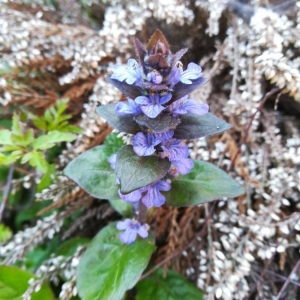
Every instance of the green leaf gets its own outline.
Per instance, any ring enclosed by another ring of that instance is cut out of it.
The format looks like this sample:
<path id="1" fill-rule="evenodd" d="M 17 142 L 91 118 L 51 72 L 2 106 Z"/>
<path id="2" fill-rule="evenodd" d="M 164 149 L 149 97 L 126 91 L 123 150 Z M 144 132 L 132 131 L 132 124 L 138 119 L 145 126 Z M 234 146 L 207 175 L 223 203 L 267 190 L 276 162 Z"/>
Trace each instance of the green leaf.
<path id="1" fill-rule="evenodd" d="M 48 163 L 45 158 L 42 152 L 36 151 L 32 151 L 23 156 L 21 163 L 23 164 L 29 161 L 29 164 L 34 167 L 39 171 L 42 173 L 46 173 L 48 169 Z"/>
<path id="2" fill-rule="evenodd" d="M 128 133 L 135 134 L 140 131 L 140 128 L 134 120 L 132 115 L 127 115 L 121 116 L 117 114 L 116 115 L 115 109 L 117 104 L 113 103 L 114 104 L 109 104 L 101 106 L 96 107 L 96 113 L 105 118 L 108 124 L 119 131 Z"/>
<path id="3" fill-rule="evenodd" d="M 116 183 L 115 171 L 111 168 L 108 160 L 111 155 L 115 153 L 119 150 L 119 146 L 109 145 L 102 145 L 93 148 L 85 152 L 80 155 L 75 159 L 68 164 L 64 171 L 65 175 L 74 181 L 82 188 L 94 197 L 102 199 L 115 199 L 119 197 L 118 192 L 119 187 Z"/>
<path id="4" fill-rule="evenodd" d="M 12 232 L 9 227 L 5 226 L 5 225 L 0 223 L 0 244 L 10 239 L 12 235 Z"/>
<path id="5" fill-rule="evenodd" d="M 65 142 L 69 142 L 73 141 L 76 137 L 74 134 L 61 132 L 59 131 L 51 131 L 46 135 L 44 135 L 40 136 L 34 140 L 33 144 L 32 142 L 33 149 L 37 149 L 41 150 L 46 149 L 53 147 L 56 143 Z"/>
<path id="6" fill-rule="evenodd" d="M 134 287 L 148 263 L 152 254 L 155 250 L 155 246 L 151 238 L 145 239 L 138 239 L 133 244 L 129 245 L 122 244 L 118 237 L 120 232 L 116 228 L 116 223 L 112 223 L 101 230 L 93 240 L 83 256 L 77 270 L 77 286 L 79 294 L 83 300 L 121 300 L 126 291 Z"/>
<path id="7" fill-rule="evenodd" d="M 1 119 L 0 120 L 0 127 L 3 127 L 9 129 L 12 127 L 12 120 L 11 118 L 3 119 L 5 118 Z"/>
<path id="8" fill-rule="evenodd" d="M 69 257 L 75 254 L 76 251 L 78 247 L 82 246 L 90 242 L 90 240 L 89 238 L 79 237 L 74 237 L 62 243 L 58 248 L 56 252 L 55 251 L 56 256 L 64 256 Z"/>
<path id="9" fill-rule="evenodd" d="M 41 192 L 43 189 L 48 188 L 53 181 L 53 180 L 56 176 L 56 169 L 54 164 L 48 164 L 48 167 L 46 172 L 43 176 L 38 184 L 37 189 L 38 192 Z"/>
<path id="10" fill-rule="evenodd" d="M 210 113 L 207 113 L 201 116 L 193 114 L 186 114 L 181 117 L 181 123 L 177 127 L 174 132 L 174 138 L 183 139 L 193 139 L 211 135 L 222 132 L 229 129 L 231 125 Z"/>
<path id="11" fill-rule="evenodd" d="M 14 220 L 14 224 L 17 229 L 21 231 L 22 226 L 24 226 L 24 223 L 29 223 L 36 219 L 38 212 L 49 205 L 54 202 L 48 200 L 44 200 L 42 201 L 36 201 L 27 203 L 25 204 L 23 209 L 19 211 Z"/>
<path id="12" fill-rule="evenodd" d="M 12 140 L 14 143 L 15 144 L 25 147 L 33 142 L 34 138 L 34 131 L 31 129 L 30 129 L 26 131 L 26 133 L 22 136 L 12 135 Z"/>
<path id="13" fill-rule="evenodd" d="M 47 124 L 43 117 L 39 117 L 32 114 L 30 114 L 30 117 L 33 121 L 34 125 L 38 128 L 42 130 L 47 130 Z"/>
<path id="14" fill-rule="evenodd" d="M 15 151 L 13 152 L 8 155 L 7 156 L 1 153 L 0 154 L 0 165 L 9 165 L 13 163 L 19 159 L 22 155 L 22 151 Z"/>
<path id="15" fill-rule="evenodd" d="M 112 206 L 114 210 L 115 210 L 121 215 L 128 218 L 131 218 L 133 214 L 133 208 L 132 204 L 126 202 L 126 201 L 119 199 L 111 199 L 113 200 L 109 200 L 110 205 Z"/>
<path id="16" fill-rule="evenodd" d="M 131 145 L 127 145 L 122 148 L 119 152 L 117 156 L 116 165 L 116 174 L 120 181 L 120 187 L 121 193 L 126 194 L 143 187 L 153 183 L 158 180 L 164 177 L 167 173 L 169 169 L 171 164 L 168 159 L 162 159 L 156 156 L 139 156 L 133 151 L 133 147 Z"/>
<path id="17" fill-rule="evenodd" d="M 0 144 L 3 145 L 11 145 L 13 144 L 12 140 L 11 131 L 10 131 L 6 129 L 2 129 L 1 131 L 0 129 Z"/>
<path id="18" fill-rule="evenodd" d="M 179 299 L 186 300 L 184 299 L 193 300 L 203 300 L 203 293 L 194 285 L 181 275 L 172 270 L 168 270 L 166 277 L 163 276 L 163 272 L 162 268 L 158 268 L 155 272 L 145 279 L 141 281 L 137 284 L 136 288 L 138 292 L 137 295 L 136 300 L 151 300 L 156 299 L 179 300 Z"/>
<path id="19" fill-rule="evenodd" d="M 83 132 L 83 131 L 84 130 L 79 127 L 73 125 L 69 125 L 68 124 L 64 125 L 60 125 L 58 128 L 59 131 L 65 132 L 69 132 L 77 134 L 79 134 Z"/>
<path id="20" fill-rule="evenodd" d="M 51 240 L 44 241 L 43 245 L 39 245 L 35 247 L 30 251 L 26 252 L 26 255 L 24 260 L 18 262 L 18 266 L 22 266 L 23 268 L 25 267 L 27 271 L 33 272 L 43 264 L 43 262 L 51 257 L 59 245 L 60 241 L 58 236 L 54 236 Z"/>
<path id="21" fill-rule="evenodd" d="M 22 300 L 22 296 L 25 292 L 29 286 L 28 282 L 30 278 L 35 278 L 33 274 L 18 268 L 12 266 L 8 266 L 0 265 L 0 300 Z M 39 291 L 32 294 L 31 297 L 32 300 L 54 300 L 55 298 L 48 284 L 44 283 Z"/>
<path id="22" fill-rule="evenodd" d="M 23 152 L 23 148 L 21 146 L 15 145 L 4 145 L 4 146 L 0 148 L 0 151 L 3 152 L 9 152 L 19 150 L 22 152 Z"/>
<path id="23" fill-rule="evenodd" d="M 23 135 L 22 130 L 20 124 L 19 117 L 18 115 L 14 113 L 13 117 L 12 130 L 12 134 L 16 136 L 22 137 Z"/>
<path id="24" fill-rule="evenodd" d="M 171 184 L 171 189 L 169 192 L 163 193 L 166 197 L 166 203 L 171 206 L 191 206 L 200 204 L 218 199 L 222 197 L 235 197 L 244 193 L 244 189 L 238 182 L 233 179 L 225 172 L 213 164 L 207 162 L 194 160 L 194 167 L 189 174 L 176 177 Z"/>
<path id="25" fill-rule="evenodd" d="M 105 139 L 104 144 L 107 145 L 112 145 L 119 146 L 120 148 L 125 145 L 125 144 L 122 138 L 117 136 L 119 135 L 116 133 L 110 133 Z"/>
<path id="26" fill-rule="evenodd" d="M 26 146 L 33 142 L 34 138 L 34 133 L 33 129 L 28 129 L 30 130 L 27 130 L 24 136 L 24 144 L 22 145 Z"/>

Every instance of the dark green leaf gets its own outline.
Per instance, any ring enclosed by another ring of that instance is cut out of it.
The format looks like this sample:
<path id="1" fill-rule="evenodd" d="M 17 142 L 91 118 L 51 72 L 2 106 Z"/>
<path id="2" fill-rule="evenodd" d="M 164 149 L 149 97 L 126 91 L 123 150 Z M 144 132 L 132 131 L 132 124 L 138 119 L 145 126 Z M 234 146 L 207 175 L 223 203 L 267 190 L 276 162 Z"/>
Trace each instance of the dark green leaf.
<path id="1" fill-rule="evenodd" d="M 56 252 L 55 251 L 56 256 L 64 256 L 69 257 L 75 254 L 76 251 L 78 247 L 82 246 L 90 242 L 90 240 L 89 238 L 79 237 L 74 237 L 62 243 L 58 248 Z"/>
<path id="2" fill-rule="evenodd" d="M 27 252 L 25 258 L 22 262 L 20 261 L 17 263 L 21 266 L 26 267 L 26 270 L 33 272 L 42 265 L 43 262 L 51 257 L 59 245 L 60 243 L 60 239 L 57 235 L 50 240 L 44 242 L 43 245 L 39 245 L 35 247 L 32 250 Z"/>
<path id="3" fill-rule="evenodd" d="M 11 266 L 6 266 L 2 265 L 0 268 L 0 300 L 23 300 L 22 296 L 29 286 L 28 282 L 30 278 L 34 278 L 34 275 L 28 272 L 18 268 Z M 32 294 L 31 297 L 32 300 L 55 300 L 54 296 L 48 284 L 44 283 L 41 288 L 41 290 Z"/>
<path id="4" fill-rule="evenodd" d="M 151 300 L 155 299 L 176 300 L 182 299 L 183 300 L 203 300 L 203 293 L 194 285 L 181 275 L 172 270 L 168 270 L 166 276 L 167 277 L 163 276 L 163 271 L 160 267 L 157 271 L 145 279 L 139 282 L 136 287 L 138 292 L 137 295 L 136 300 Z"/>
<path id="5" fill-rule="evenodd" d="M 173 117 L 169 114 L 161 113 L 158 117 L 154 118 L 149 118 L 145 115 L 144 114 L 140 114 L 134 117 L 134 118 L 139 125 L 144 126 L 151 129 L 153 132 L 158 133 L 164 132 L 171 129 L 175 129 L 176 127 L 180 122 L 180 121 L 179 117 Z"/>
<path id="6" fill-rule="evenodd" d="M 82 188 L 94 197 L 104 199 L 115 199 L 119 197 L 118 192 L 118 185 L 116 184 L 116 180 L 115 171 L 111 168 L 108 160 L 111 155 L 115 153 L 119 150 L 119 146 L 107 145 L 102 145 L 93 148 L 85 152 L 80 155 L 75 159 L 68 164 L 64 171 L 65 175 L 72 179 L 74 181 Z"/>
<path id="7" fill-rule="evenodd" d="M 233 179 L 225 172 L 214 165 L 207 162 L 194 160 L 194 167 L 189 174 L 183 176 L 179 176 L 172 181 L 171 190 L 165 194 L 167 204 L 171 206 L 189 206 L 196 205 L 215 200 L 222 197 L 235 197 L 244 193 L 244 188 L 237 182 Z"/>
<path id="8" fill-rule="evenodd" d="M 12 126 L 12 120 L 9 118 L 5 119 L 4 118 L 0 119 L 0 127 L 5 127 L 3 128 L 10 129 Z"/>
<path id="9" fill-rule="evenodd" d="M 119 131 L 128 133 L 135 134 L 140 131 L 140 129 L 136 122 L 133 119 L 133 115 L 127 115 L 121 116 L 116 114 L 115 109 L 117 104 L 113 103 L 115 104 L 109 104 L 101 106 L 96 107 L 96 113 L 105 118 L 108 124 Z"/>
<path id="10" fill-rule="evenodd" d="M 193 139 L 202 137 L 222 132 L 229 129 L 231 125 L 220 119 L 210 113 L 207 113 L 201 116 L 193 114 L 186 114 L 181 117 L 181 123 L 177 127 L 174 134 L 174 138 L 183 139 Z"/>
<path id="11" fill-rule="evenodd" d="M 37 216 L 38 212 L 46 207 L 52 203 L 52 201 L 48 200 L 44 200 L 42 201 L 38 201 L 32 202 L 26 205 L 23 209 L 19 211 L 15 218 L 14 223 L 16 228 L 20 230 L 24 224 L 25 222 L 29 223 L 33 221 Z"/>
<path id="12" fill-rule="evenodd" d="M 164 177 L 167 173 L 169 169 L 171 164 L 168 159 L 162 159 L 156 156 L 143 156 L 141 157 L 135 154 L 131 145 L 127 145 L 122 148 L 119 152 L 117 157 L 116 166 L 116 174 L 120 181 L 121 189 L 120 187 L 121 193 L 126 194 L 143 187 L 153 183 L 158 180 Z"/>
<path id="13" fill-rule="evenodd" d="M 126 291 L 132 288 L 136 283 L 140 277 L 143 271 L 146 267 L 151 256 L 155 249 L 155 246 L 152 239 L 139 239 L 130 245 L 125 245 L 120 242 L 119 237 L 120 232 L 116 228 L 116 223 L 112 223 L 101 230 L 93 240 L 84 254 L 77 269 L 77 288 L 82 299 L 87 300 L 120 300 Z"/>
<path id="14" fill-rule="evenodd" d="M 133 213 L 133 206 L 125 201 L 120 199 L 113 199 L 108 201 L 110 202 L 110 203 L 113 208 L 121 215 L 128 218 L 132 217 Z"/>

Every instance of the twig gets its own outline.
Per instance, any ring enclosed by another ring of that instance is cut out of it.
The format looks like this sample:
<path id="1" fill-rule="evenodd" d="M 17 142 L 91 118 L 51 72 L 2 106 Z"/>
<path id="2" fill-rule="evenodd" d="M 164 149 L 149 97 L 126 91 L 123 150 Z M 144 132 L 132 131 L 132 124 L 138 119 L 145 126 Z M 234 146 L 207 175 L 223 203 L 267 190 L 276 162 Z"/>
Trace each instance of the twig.
<path id="1" fill-rule="evenodd" d="M 235 162 L 238 156 L 241 152 L 241 146 L 246 142 L 249 132 L 249 131 L 257 113 L 261 110 L 266 101 L 273 95 L 277 93 L 282 90 L 279 88 L 275 88 L 270 91 L 271 92 L 266 93 L 264 97 L 262 99 L 256 111 L 250 116 L 250 120 L 245 130 L 245 133 L 239 144 L 238 150 L 237 151 L 233 158 L 229 167 L 228 171 L 232 170 L 235 164 Z"/>
<path id="2" fill-rule="evenodd" d="M 260 282 L 264 277 L 264 276 L 271 264 L 274 260 L 276 253 L 277 252 L 274 252 L 271 257 L 266 264 L 262 270 L 262 271 L 257 281 L 256 282 L 256 289 L 258 290 Z M 276 248 L 282 245 L 283 241 L 291 235 L 294 230 L 292 230 L 287 234 L 286 234 L 282 240 L 276 244 Z M 255 292 L 255 289 L 251 291 L 250 290 L 247 300 L 251 299 L 252 294 Z"/>
<path id="3" fill-rule="evenodd" d="M 300 265 L 300 258 L 297 263 L 291 272 L 289 276 L 282 287 L 275 300 L 280 300 L 281 296 L 288 285 L 290 283 L 292 275 L 296 272 Z"/>
<path id="4" fill-rule="evenodd" d="M 13 175 L 14 168 L 15 164 L 14 163 L 10 165 L 9 172 L 6 184 L 3 192 L 3 196 L 2 201 L 0 205 L 0 221 L 1 223 L 2 219 L 4 211 L 8 198 L 9 193 L 11 186 Z"/>
<path id="5" fill-rule="evenodd" d="M 286 281 L 288 278 L 282 275 L 276 273 L 270 270 L 267 270 L 264 272 L 274 276 L 274 277 L 278 277 L 276 278 L 283 280 L 281 281 Z M 300 287 L 300 283 L 297 282 L 293 280 L 290 280 L 290 283 L 294 284 L 296 286 Z M 259 270 L 263 270 L 262 269 L 260 266 L 256 265 L 255 265 L 252 263 L 253 268 L 255 268 Z"/>

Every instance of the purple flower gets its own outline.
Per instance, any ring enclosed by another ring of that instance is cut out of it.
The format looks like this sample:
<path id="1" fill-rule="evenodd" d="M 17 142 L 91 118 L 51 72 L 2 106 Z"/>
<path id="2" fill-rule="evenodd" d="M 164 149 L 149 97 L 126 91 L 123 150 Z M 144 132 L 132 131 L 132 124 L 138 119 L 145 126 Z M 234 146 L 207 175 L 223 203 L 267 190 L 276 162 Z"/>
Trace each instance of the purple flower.
<path id="1" fill-rule="evenodd" d="M 182 115 L 187 113 L 191 113 L 199 115 L 202 115 L 207 113 L 210 107 L 206 104 L 200 104 L 195 101 L 191 99 L 190 98 L 189 100 L 187 96 L 185 97 L 180 99 L 174 102 L 170 105 L 168 106 L 168 110 L 174 115 Z"/>
<path id="2" fill-rule="evenodd" d="M 171 187 L 170 183 L 167 181 L 160 180 L 156 182 L 155 183 L 145 187 L 143 191 L 147 193 L 143 196 L 141 200 L 146 207 L 149 208 L 154 207 L 152 206 L 159 207 L 164 204 L 165 200 L 165 197 L 159 192 L 162 191 L 168 191 L 172 188 Z"/>
<path id="3" fill-rule="evenodd" d="M 172 130 L 167 131 L 162 133 L 155 133 L 155 135 L 157 138 L 158 139 L 162 142 L 166 142 L 170 140 L 174 134 L 174 131 Z"/>
<path id="4" fill-rule="evenodd" d="M 183 71 L 180 76 L 180 81 L 185 84 L 192 84 L 192 81 L 190 80 L 194 80 L 198 78 L 202 75 L 202 68 L 198 65 L 194 63 L 189 63 L 187 69 L 188 70 Z"/>
<path id="5" fill-rule="evenodd" d="M 171 99 L 172 95 L 169 93 L 161 96 L 156 92 L 151 92 L 149 96 L 148 97 L 144 96 L 140 96 L 135 99 L 135 102 L 140 105 L 141 105 L 141 109 L 146 116 L 150 118 L 156 118 L 165 108 L 165 107 L 161 105 L 166 103 Z"/>
<path id="6" fill-rule="evenodd" d="M 122 81 L 126 80 L 124 81 L 128 84 L 138 83 L 136 84 L 143 82 L 143 69 L 142 67 L 138 65 L 137 61 L 133 59 L 129 59 L 127 63 L 127 68 L 122 65 L 118 64 L 112 67 L 113 74 L 112 74 L 111 78 L 122 82 Z"/>
<path id="7" fill-rule="evenodd" d="M 175 177 L 179 175 L 179 174 L 183 174 L 184 175 L 189 173 L 194 166 L 194 164 L 192 160 L 188 158 L 184 158 L 176 161 L 172 161 L 172 163 L 171 167 L 169 171 L 169 174 Z"/>
<path id="8" fill-rule="evenodd" d="M 116 162 L 117 154 L 114 154 L 109 157 L 109 162 L 112 169 L 115 169 L 116 165 Z"/>
<path id="9" fill-rule="evenodd" d="M 160 157 L 163 158 L 168 157 L 171 162 L 174 161 L 181 160 L 179 159 L 188 157 L 189 153 L 188 147 L 184 145 L 181 144 L 182 141 L 177 139 L 172 139 L 162 145 L 161 148 L 164 151 L 160 153 Z"/>
<path id="10" fill-rule="evenodd" d="M 143 134 L 145 133 L 139 132 L 132 139 L 132 143 L 134 152 L 138 155 L 141 156 L 147 156 L 152 155 L 155 151 L 155 146 L 159 144 L 162 141 L 158 138 L 157 138 L 155 134 L 149 133 Z"/>
<path id="11" fill-rule="evenodd" d="M 160 84 L 162 82 L 163 78 L 159 72 L 154 69 L 155 70 L 153 70 L 149 73 L 147 75 L 147 80 L 151 82 L 156 84 Z"/>
<path id="12" fill-rule="evenodd" d="M 126 244 L 130 244 L 134 242 L 136 240 L 137 236 L 138 235 L 143 238 L 147 238 L 148 236 L 149 225 L 145 224 L 141 225 L 137 220 L 125 219 L 126 220 L 117 222 L 116 228 L 119 230 L 125 230 L 124 232 L 120 233 L 119 237 L 122 243 Z"/>
<path id="13" fill-rule="evenodd" d="M 119 195 L 121 199 L 127 202 L 131 203 L 138 202 L 140 199 L 142 195 L 140 190 L 136 190 L 128 194 L 125 194 L 127 195 L 121 193 L 119 189 Z"/>
<path id="14" fill-rule="evenodd" d="M 139 105 L 133 100 L 129 98 L 127 98 L 128 100 L 128 102 L 119 102 L 116 106 L 115 112 L 119 115 L 125 115 L 129 114 L 136 115 L 142 113 L 142 111 Z"/>
<path id="15" fill-rule="evenodd" d="M 183 71 L 182 65 L 183 66 L 181 62 L 179 62 L 181 61 L 177 62 L 173 69 L 171 71 L 168 77 L 167 82 L 170 86 L 171 88 L 175 85 L 180 81 L 180 77 Z"/>

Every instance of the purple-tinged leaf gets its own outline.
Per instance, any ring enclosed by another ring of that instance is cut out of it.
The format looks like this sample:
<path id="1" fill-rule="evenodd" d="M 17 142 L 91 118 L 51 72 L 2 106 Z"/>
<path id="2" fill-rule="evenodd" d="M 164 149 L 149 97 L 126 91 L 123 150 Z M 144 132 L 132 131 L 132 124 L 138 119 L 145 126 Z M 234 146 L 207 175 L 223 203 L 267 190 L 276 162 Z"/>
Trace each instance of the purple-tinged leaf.
<path id="1" fill-rule="evenodd" d="M 126 96 L 132 99 L 134 99 L 139 96 L 142 95 L 142 89 L 139 87 L 135 85 L 130 85 L 128 84 L 124 81 L 122 82 L 118 80 L 114 79 L 112 79 L 110 75 L 106 75 L 108 76 L 105 76 L 106 80 L 113 85 L 118 89 Z"/>
<path id="2" fill-rule="evenodd" d="M 140 65 L 143 65 L 145 55 L 147 54 L 147 51 L 143 44 L 142 44 L 138 38 L 134 38 L 133 40 L 134 42 L 136 53 L 136 55 L 138 59 Z"/>
<path id="3" fill-rule="evenodd" d="M 147 62 L 152 68 L 157 69 L 164 69 L 169 67 L 168 63 L 164 57 L 160 54 L 155 54 L 148 57 Z"/>
<path id="4" fill-rule="evenodd" d="M 122 132 L 131 133 L 131 134 L 135 134 L 140 131 L 140 129 L 136 122 L 133 119 L 133 115 L 125 115 L 119 116 L 121 115 L 116 114 L 115 110 L 117 104 L 113 103 L 114 104 L 109 104 L 101 106 L 96 107 L 96 113 L 105 118 L 109 125 L 118 130 Z"/>
<path id="5" fill-rule="evenodd" d="M 181 58 L 188 50 L 188 48 L 184 48 L 180 50 L 174 54 L 171 66 L 172 70 L 174 68 L 176 64 Z"/>
<path id="6" fill-rule="evenodd" d="M 178 117 L 174 117 L 169 114 L 165 113 L 162 113 L 155 118 L 150 118 L 143 114 L 137 115 L 133 118 L 140 126 L 144 126 L 150 129 L 154 132 L 157 133 L 161 133 L 171 129 L 175 129 L 176 127 L 180 122 L 180 118 Z"/>
<path id="7" fill-rule="evenodd" d="M 135 154 L 133 150 L 132 146 L 128 145 L 122 148 L 119 152 L 117 157 L 116 168 L 117 177 L 119 178 L 121 186 L 120 190 L 122 194 L 127 194 L 133 191 L 151 184 L 160 179 L 164 177 L 167 173 L 169 169 L 171 164 L 168 159 L 161 159 L 156 156 L 145 156 L 141 157 Z"/>
<path id="8" fill-rule="evenodd" d="M 177 83 L 174 87 L 173 89 L 173 93 L 172 102 L 173 102 L 189 94 L 203 85 L 209 80 L 200 76 L 198 79 L 192 80 L 192 83 L 190 84 L 185 84 L 181 82 Z"/>
<path id="9" fill-rule="evenodd" d="M 168 86 L 164 84 L 156 84 L 149 82 L 145 82 L 143 85 L 144 88 L 151 90 L 157 91 L 164 90 L 168 90 Z"/>
<path id="10" fill-rule="evenodd" d="M 199 115 L 191 114 L 181 115 L 181 122 L 174 131 L 174 138 L 183 139 L 193 139 L 211 135 L 222 132 L 229 129 L 231 125 L 210 113 L 205 114 L 200 116 Z"/>
<path id="11" fill-rule="evenodd" d="M 157 29 L 151 37 L 147 45 L 147 50 L 150 51 L 155 47 L 156 47 L 158 42 L 161 42 L 169 51 L 169 45 L 165 37 L 161 31 Z"/>

